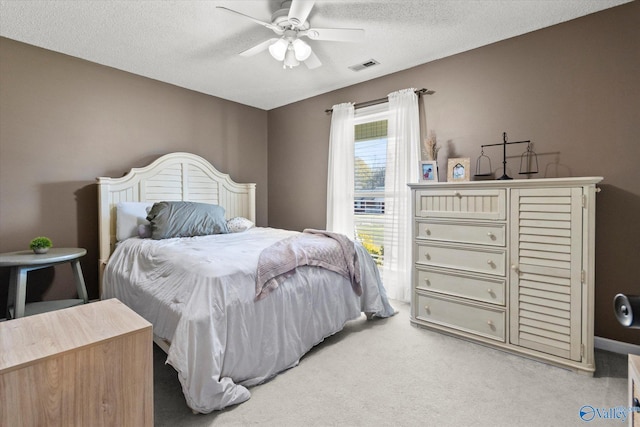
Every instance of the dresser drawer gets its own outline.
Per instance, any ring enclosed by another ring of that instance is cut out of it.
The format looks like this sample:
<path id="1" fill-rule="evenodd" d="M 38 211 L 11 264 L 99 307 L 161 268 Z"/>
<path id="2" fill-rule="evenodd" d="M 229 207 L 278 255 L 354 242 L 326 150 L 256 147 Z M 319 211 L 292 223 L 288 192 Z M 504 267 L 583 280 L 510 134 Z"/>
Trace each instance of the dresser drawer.
<path id="1" fill-rule="evenodd" d="M 415 299 L 416 305 L 415 310 L 416 319 L 439 324 L 504 342 L 505 340 L 505 310 L 486 308 L 457 301 L 443 299 L 433 296 L 429 296 L 421 294 L 416 294 Z"/>
<path id="2" fill-rule="evenodd" d="M 443 271 L 426 267 L 420 267 L 416 269 L 414 276 L 416 278 L 415 289 L 431 291 L 502 305 L 505 306 L 505 286 L 506 280 L 501 278 L 496 278 L 453 272 L 451 270 Z"/>
<path id="3" fill-rule="evenodd" d="M 415 190 L 415 217 L 482 219 L 502 220 L 506 218 L 506 189 L 490 189 L 428 189 Z"/>
<path id="4" fill-rule="evenodd" d="M 419 264 L 429 265 L 452 268 L 461 270 L 478 272 L 501 276 L 505 276 L 506 272 L 506 255 L 504 249 L 494 249 L 486 247 L 476 247 L 450 246 L 418 242 L 415 249 L 416 257 L 415 262 Z"/>
<path id="5" fill-rule="evenodd" d="M 477 223 L 451 222 L 443 222 L 419 220 L 415 222 L 415 235 L 417 239 L 421 239 L 467 243 L 480 244 L 498 246 L 505 246 L 505 223 Z"/>

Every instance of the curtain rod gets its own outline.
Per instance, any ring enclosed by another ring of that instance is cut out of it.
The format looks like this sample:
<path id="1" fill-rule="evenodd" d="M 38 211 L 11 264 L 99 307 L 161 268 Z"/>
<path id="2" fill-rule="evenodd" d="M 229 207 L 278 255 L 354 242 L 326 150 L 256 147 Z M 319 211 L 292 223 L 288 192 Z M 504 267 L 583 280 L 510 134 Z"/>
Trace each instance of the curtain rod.
<path id="1" fill-rule="evenodd" d="M 388 97 L 384 97 L 386 98 L 381 98 L 373 100 L 367 101 L 362 102 L 354 104 L 354 108 L 357 109 L 371 106 L 381 104 L 388 101 Z M 419 97 L 424 94 L 428 94 L 430 95 L 436 92 L 434 91 L 423 88 L 414 91 Z M 325 109 L 325 113 L 329 114 L 333 111 L 331 107 L 330 109 Z"/>

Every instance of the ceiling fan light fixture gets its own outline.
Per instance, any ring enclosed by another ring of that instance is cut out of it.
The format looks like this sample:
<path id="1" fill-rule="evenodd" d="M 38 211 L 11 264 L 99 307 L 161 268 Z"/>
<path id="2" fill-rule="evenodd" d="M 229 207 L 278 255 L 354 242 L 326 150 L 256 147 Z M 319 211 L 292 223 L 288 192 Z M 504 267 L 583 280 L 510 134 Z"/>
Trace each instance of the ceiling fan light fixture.
<path id="1" fill-rule="evenodd" d="M 298 59 L 296 57 L 295 52 L 293 48 L 291 48 L 287 50 L 284 60 L 283 68 L 292 68 L 298 66 L 300 63 Z"/>
<path id="2" fill-rule="evenodd" d="M 289 42 L 282 38 L 270 45 L 268 49 L 273 58 L 279 61 L 283 61 L 288 51 Z"/>
<path id="3" fill-rule="evenodd" d="M 297 39 L 292 42 L 292 46 L 295 54 L 295 58 L 299 61 L 304 61 L 310 57 L 311 53 L 311 47 L 306 43 L 299 39 Z"/>
<path id="4" fill-rule="evenodd" d="M 279 38 L 271 38 L 241 52 L 240 56 L 247 57 L 255 55 L 268 49 L 272 57 L 283 64 L 283 68 L 293 68 L 303 62 L 309 70 L 323 65 L 307 42 L 299 39 L 306 37 L 315 41 L 359 42 L 364 38 L 364 30 L 352 28 L 312 28 L 308 20 L 316 0 L 280 0 L 281 4 L 280 8 L 272 14 L 270 22 L 264 21 L 223 6 L 216 6 L 216 8 L 249 20 L 273 31 Z"/>

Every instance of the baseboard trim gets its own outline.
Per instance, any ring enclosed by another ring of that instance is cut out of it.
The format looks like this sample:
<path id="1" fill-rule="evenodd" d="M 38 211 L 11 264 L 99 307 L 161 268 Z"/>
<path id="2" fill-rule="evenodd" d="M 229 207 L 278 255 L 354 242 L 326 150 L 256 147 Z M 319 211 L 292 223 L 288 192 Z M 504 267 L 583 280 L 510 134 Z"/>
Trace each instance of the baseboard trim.
<path id="1" fill-rule="evenodd" d="M 594 346 L 599 349 L 613 352 L 623 354 L 635 354 L 640 355 L 640 345 L 633 344 L 595 336 L 594 339 Z"/>

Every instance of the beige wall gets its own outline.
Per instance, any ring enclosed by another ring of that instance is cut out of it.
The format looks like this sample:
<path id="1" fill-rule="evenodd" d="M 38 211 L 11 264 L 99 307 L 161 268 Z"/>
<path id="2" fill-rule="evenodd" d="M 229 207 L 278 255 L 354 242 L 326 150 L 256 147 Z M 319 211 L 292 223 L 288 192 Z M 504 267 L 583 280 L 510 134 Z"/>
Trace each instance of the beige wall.
<path id="1" fill-rule="evenodd" d="M 287 228 L 324 227 L 326 219 L 326 176 L 330 119 L 323 110 L 341 102 L 359 102 L 383 97 L 395 90 L 409 87 L 434 89 L 435 94 L 423 97 L 420 101 L 424 135 L 433 130 L 443 148 L 438 157 L 442 166 L 449 157 L 470 157 L 474 166 L 482 144 L 499 143 L 505 130 L 511 140 L 533 140 L 542 172 L 536 177 L 583 176 L 604 176 L 597 202 L 596 267 L 596 336 L 640 344 L 640 331 L 622 328 L 614 319 L 612 301 L 615 293 L 640 294 L 640 70 L 640 2 L 634 2 L 573 21 L 426 64 L 411 69 L 269 111 L 269 221 L 271 226 Z M 510 176 L 517 177 L 522 146 L 510 146 Z M 486 149 L 496 170 L 501 165 L 501 148 Z M 446 168 L 440 167 L 440 179 L 445 180 Z"/>
<path id="2" fill-rule="evenodd" d="M 94 179 L 98 176 L 121 176 L 133 167 L 141 167 L 163 154 L 175 151 L 187 151 L 203 156 L 237 182 L 257 182 L 257 223 L 267 226 L 267 115 L 265 111 L 205 95 L 0 37 L 0 252 L 28 249 L 29 240 L 38 235 L 48 235 L 58 247 L 85 247 L 89 252 L 82 262 L 90 298 L 97 298 L 97 190 Z M 70 298 L 75 290 L 64 281 L 67 269 L 60 267 L 32 273 L 28 294 L 29 300 Z M 0 311 L 4 311 L 9 271 L 0 268 Z"/>

